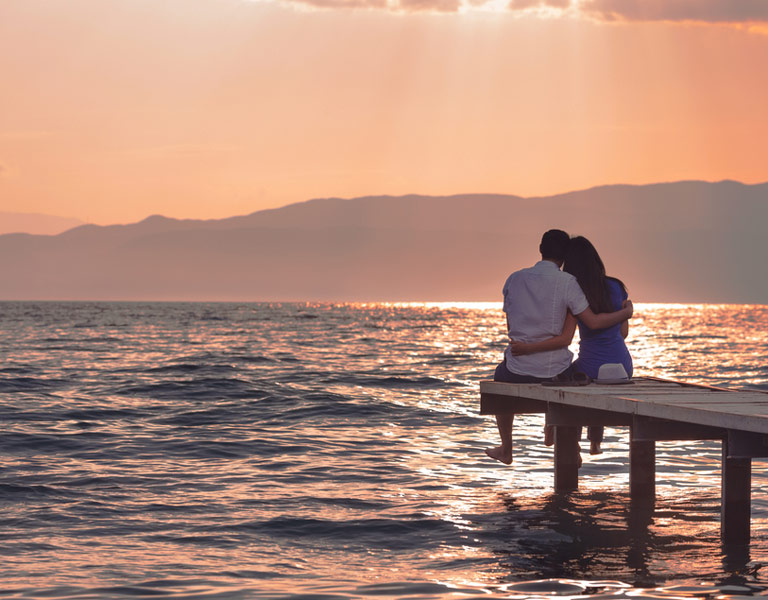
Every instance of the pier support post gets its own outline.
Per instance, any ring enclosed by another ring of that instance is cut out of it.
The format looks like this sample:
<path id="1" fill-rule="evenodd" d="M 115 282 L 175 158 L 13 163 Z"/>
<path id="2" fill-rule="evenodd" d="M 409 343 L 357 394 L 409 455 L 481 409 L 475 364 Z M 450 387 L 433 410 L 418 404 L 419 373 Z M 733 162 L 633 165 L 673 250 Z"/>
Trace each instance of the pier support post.
<path id="1" fill-rule="evenodd" d="M 747 544 L 750 539 L 751 498 L 751 458 L 729 457 L 727 438 L 722 445 L 722 481 L 721 504 L 721 535 L 724 543 Z"/>
<path id="2" fill-rule="evenodd" d="M 645 440 L 634 440 L 630 433 L 630 471 L 629 475 L 630 489 L 630 502 L 636 506 L 649 506 L 654 504 L 655 500 L 655 441 Z"/>
<path id="3" fill-rule="evenodd" d="M 578 474 L 580 454 L 579 449 L 579 439 L 580 427 L 574 426 L 555 426 L 554 463 L 555 472 L 554 479 L 555 490 L 559 492 L 576 490 L 578 486 Z"/>

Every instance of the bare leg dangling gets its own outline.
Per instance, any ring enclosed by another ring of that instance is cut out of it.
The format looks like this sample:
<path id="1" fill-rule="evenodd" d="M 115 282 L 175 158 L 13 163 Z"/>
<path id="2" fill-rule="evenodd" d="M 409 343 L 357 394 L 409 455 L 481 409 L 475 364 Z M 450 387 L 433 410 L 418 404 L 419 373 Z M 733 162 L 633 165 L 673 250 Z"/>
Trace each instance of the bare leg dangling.
<path id="1" fill-rule="evenodd" d="M 497 424 L 502 444 L 496 447 L 486 449 L 485 452 L 488 456 L 505 464 L 510 465 L 512 462 L 512 432 L 514 415 L 496 415 Z"/>

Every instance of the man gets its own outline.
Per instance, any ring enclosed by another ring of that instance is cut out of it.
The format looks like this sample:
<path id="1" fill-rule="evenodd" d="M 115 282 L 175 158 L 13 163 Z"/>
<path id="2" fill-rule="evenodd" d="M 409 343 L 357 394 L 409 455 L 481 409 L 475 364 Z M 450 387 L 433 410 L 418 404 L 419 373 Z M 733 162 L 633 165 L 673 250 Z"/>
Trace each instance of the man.
<path id="1" fill-rule="evenodd" d="M 595 314 L 589 307 L 589 303 L 574 277 L 561 271 L 570 238 L 566 232 L 559 230 L 550 230 L 543 234 L 539 250 L 543 259 L 533 266 L 511 274 L 504 285 L 503 294 L 509 339 L 534 342 L 560 335 L 568 310 L 591 329 L 603 329 L 629 319 L 633 313 L 632 303 L 628 300 L 626 307 L 616 312 Z M 550 380 L 558 376 L 566 377 L 570 376 L 572 353 L 566 348 L 523 355 L 513 355 L 507 346 L 504 358 L 495 371 L 494 380 L 515 383 L 536 383 Z M 505 464 L 512 464 L 512 441 L 513 415 L 497 415 L 496 419 L 502 444 L 498 447 L 486 449 L 486 455 Z"/>

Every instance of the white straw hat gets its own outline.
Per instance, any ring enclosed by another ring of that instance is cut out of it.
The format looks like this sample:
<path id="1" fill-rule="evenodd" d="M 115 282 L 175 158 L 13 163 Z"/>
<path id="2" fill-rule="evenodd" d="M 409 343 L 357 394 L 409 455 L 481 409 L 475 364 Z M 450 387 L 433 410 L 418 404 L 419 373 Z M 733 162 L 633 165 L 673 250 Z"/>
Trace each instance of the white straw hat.
<path id="1" fill-rule="evenodd" d="M 600 366 L 597 379 L 593 380 L 598 384 L 623 384 L 632 383 L 622 363 L 607 363 Z"/>

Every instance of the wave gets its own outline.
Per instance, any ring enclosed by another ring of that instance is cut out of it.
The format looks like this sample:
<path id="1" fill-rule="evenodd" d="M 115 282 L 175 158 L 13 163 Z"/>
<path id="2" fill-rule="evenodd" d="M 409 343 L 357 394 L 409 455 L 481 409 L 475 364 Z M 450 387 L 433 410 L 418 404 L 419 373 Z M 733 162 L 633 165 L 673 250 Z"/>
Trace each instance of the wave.
<path id="1" fill-rule="evenodd" d="M 134 396 L 149 397 L 161 399 L 186 399 L 190 398 L 207 399 L 212 401 L 223 398 L 242 398 L 240 399 L 259 397 L 260 392 L 254 390 L 250 382 L 235 378 L 202 377 L 197 379 L 182 381 L 167 381 L 137 385 L 123 385 L 114 389 L 113 393 L 123 396 Z"/>
<path id="2" fill-rule="evenodd" d="M 487 460 L 481 449 L 498 438 L 493 419 L 477 417 L 477 381 L 495 366 L 498 346 L 486 315 L 472 311 L 426 320 L 422 309 L 383 310 L 359 306 L 270 305 L 118 304 L 39 305 L 25 317 L 26 303 L 0 311 L 0 416 L 5 428 L 0 440 L 0 495 L 5 594 L 31 598 L 168 596 L 276 599 L 398 597 L 539 597 L 565 591 L 602 598 L 624 597 L 622 589 L 583 583 L 609 577 L 622 579 L 636 597 L 644 595 L 637 584 L 754 581 L 754 594 L 768 587 L 762 559 L 767 550 L 768 502 L 759 492 L 768 476 L 768 467 L 754 460 L 752 561 L 730 555 L 718 540 L 719 446 L 685 443 L 659 446 L 655 513 L 643 519 L 632 511 L 627 492 L 627 438 L 607 429 L 603 456 L 585 458 L 579 493 L 552 495 L 552 451 L 541 444 L 541 416 L 516 418 L 514 464 L 507 468 Z M 766 389 L 761 320 L 747 322 L 750 344 L 720 344 L 717 364 L 692 360 L 701 345 L 712 346 L 707 319 L 692 323 L 653 330 L 650 313 L 639 325 L 651 332 L 635 339 L 637 351 L 669 377 Z M 573 578 L 564 584 L 513 585 L 540 581 Z"/>
<path id="3" fill-rule="evenodd" d="M 43 496 L 48 497 L 69 496 L 58 488 L 50 485 L 34 484 L 28 484 L 0 483 L 0 499 L 6 501 L 15 500 L 19 496 Z"/>
<path id="4" fill-rule="evenodd" d="M 334 546 L 347 546 L 352 545 L 393 550 L 418 547 L 430 547 L 442 543 L 455 536 L 457 531 L 454 525 L 438 519 L 419 519 L 409 520 L 387 519 L 364 519 L 352 521 L 339 521 L 319 519 L 281 516 L 267 521 L 246 522 L 232 525 L 205 527 L 203 531 L 215 532 L 267 534 L 276 538 L 289 538 L 308 545 L 314 539 L 323 539 L 324 543 Z"/>
<path id="5" fill-rule="evenodd" d="M 71 381 L 62 379 L 33 377 L 15 377 L 0 379 L 0 392 L 48 392 L 62 389 L 71 385 Z"/>
<path id="6" fill-rule="evenodd" d="M 27 453 L 31 451 L 42 455 L 50 453 L 65 453 L 69 454 L 77 451 L 92 449 L 96 441 L 102 441 L 109 437 L 108 435 L 85 432 L 73 434 L 48 434 L 13 432 L 4 432 L 0 439 L 0 453 L 16 454 L 21 453 Z"/>
<path id="7" fill-rule="evenodd" d="M 154 367 L 142 370 L 141 373 L 152 374 L 180 373 L 184 374 L 189 373 L 194 373 L 203 371 L 212 373 L 217 372 L 225 373 L 226 372 L 238 372 L 237 368 L 230 365 L 216 365 L 196 363 L 178 363 L 174 364 Z"/>
<path id="8" fill-rule="evenodd" d="M 437 388 L 452 387 L 453 385 L 439 378 L 428 376 L 416 377 L 410 376 L 391 376 L 383 377 L 379 375 L 351 374 L 349 375 L 334 375 L 326 377 L 323 381 L 327 383 L 342 383 L 354 385 L 389 388 L 387 389 L 408 387 L 409 388 Z"/>

